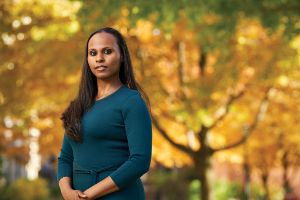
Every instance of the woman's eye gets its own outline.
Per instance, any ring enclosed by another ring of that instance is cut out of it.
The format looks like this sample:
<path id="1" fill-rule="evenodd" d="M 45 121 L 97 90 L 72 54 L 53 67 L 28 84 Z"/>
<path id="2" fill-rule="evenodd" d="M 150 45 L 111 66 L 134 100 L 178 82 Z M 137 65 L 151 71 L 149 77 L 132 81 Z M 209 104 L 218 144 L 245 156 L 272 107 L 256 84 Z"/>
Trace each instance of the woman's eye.
<path id="1" fill-rule="evenodd" d="M 93 56 L 94 56 L 98 53 L 95 51 L 90 51 L 90 55 Z"/>
<path id="2" fill-rule="evenodd" d="M 112 50 L 110 49 L 104 49 L 103 53 L 106 54 L 111 54 L 112 52 Z"/>

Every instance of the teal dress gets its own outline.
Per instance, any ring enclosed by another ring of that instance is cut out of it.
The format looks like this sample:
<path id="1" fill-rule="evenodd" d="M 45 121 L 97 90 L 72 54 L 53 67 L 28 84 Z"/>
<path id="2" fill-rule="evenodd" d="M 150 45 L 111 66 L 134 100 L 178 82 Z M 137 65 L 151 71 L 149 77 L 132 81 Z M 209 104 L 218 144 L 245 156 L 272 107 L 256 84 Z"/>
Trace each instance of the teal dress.
<path id="1" fill-rule="evenodd" d="M 83 143 L 78 143 L 65 134 L 63 140 L 60 154 L 58 157 L 57 180 L 59 181 L 62 177 L 71 177 L 73 189 L 77 189 L 83 191 L 109 176 L 110 176 L 119 189 L 119 190 L 97 199 L 106 200 L 141 200 L 145 199 L 144 188 L 140 178 L 145 173 L 149 170 L 152 151 L 152 125 L 150 115 L 146 105 L 139 92 L 122 85 L 117 91 L 101 99 L 96 101 L 89 111 L 85 113 L 81 120 L 81 128 L 83 135 Z"/>

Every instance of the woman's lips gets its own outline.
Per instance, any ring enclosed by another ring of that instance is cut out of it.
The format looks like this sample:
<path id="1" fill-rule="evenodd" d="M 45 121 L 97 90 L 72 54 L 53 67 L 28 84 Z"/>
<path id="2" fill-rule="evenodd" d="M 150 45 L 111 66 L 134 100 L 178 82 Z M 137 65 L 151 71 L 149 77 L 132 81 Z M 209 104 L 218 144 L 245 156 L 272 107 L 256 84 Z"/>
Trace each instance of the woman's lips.
<path id="1" fill-rule="evenodd" d="M 100 71 L 104 71 L 107 67 L 107 66 L 102 65 L 100 66 L 96 66 L 95 68 L 96 70 L 102 72 Z"/>

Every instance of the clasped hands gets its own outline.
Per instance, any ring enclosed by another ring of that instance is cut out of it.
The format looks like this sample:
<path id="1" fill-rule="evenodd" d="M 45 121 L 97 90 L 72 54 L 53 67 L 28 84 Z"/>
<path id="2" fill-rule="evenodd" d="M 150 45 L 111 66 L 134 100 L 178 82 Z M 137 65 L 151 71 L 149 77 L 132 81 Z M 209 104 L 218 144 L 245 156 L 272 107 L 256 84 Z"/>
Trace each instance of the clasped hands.
<path id="1" fill-rule="evenodd" d="M 83 192 L 79 190 L 69 190 L 69 191 L 64 194 L 66 195 L 63 195 L 65 200 L 94 200 L 94 198 L 90 197 L 86 194 Z"/>

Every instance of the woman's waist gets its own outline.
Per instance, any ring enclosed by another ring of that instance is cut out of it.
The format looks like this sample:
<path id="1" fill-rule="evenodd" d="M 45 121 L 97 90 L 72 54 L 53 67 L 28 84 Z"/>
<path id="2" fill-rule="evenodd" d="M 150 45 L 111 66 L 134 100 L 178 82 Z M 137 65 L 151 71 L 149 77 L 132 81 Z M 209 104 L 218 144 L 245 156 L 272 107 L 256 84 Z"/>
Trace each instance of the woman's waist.
<path id="1" fill-rule="evenodd" d="M 91 168 L 95 170 L 99 168 L 104 168 L 113 165 L 119 165 L 123 163 L 129 159 L 129 153 L 105 151 L 97 151 L 100 153 L 94 154 L 96 153 L 91 154 L 90 152 L 84 152 L 78 151 L 80 152 L 74 152 L 74 162 L 78 164 L 80 166 L 87 168 Z"/>
<path id="2" fill-rule="evenodd" d="M 103 162 L 97 161 L 99 162 L 85 162 L 81 160 L 74 160 L 73 163 L 73 171 L 89 171 L 97 173 L 99 173 L 103 171 L 107 171 L 114 170 L 120 167 L 126 160 L 120 160 L 113 162 L 101 161 Z"/>
<path id="3" fill-rule="evenodd" d="M 72 180 L 73 188 L 76 189 L 83 191 L 87 189 L 98 182 L 102 180 L 106 177 L 110 175 L 111 173 L 119 168 L 121 164 L 117 164 L 117 163 L 104 166 L 85 166 L 87 165 L 82 163 L 78 164 L 78 163 L 74 161 L 73 164 L 73 178 Z"/>

